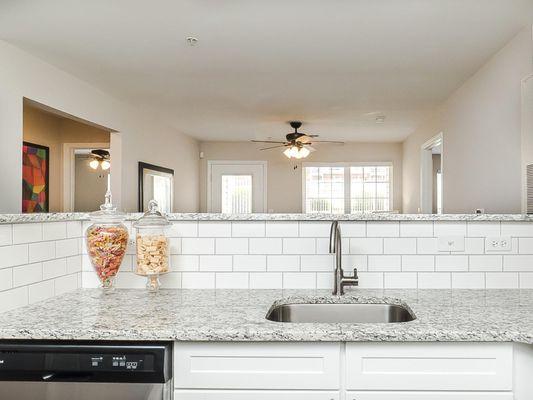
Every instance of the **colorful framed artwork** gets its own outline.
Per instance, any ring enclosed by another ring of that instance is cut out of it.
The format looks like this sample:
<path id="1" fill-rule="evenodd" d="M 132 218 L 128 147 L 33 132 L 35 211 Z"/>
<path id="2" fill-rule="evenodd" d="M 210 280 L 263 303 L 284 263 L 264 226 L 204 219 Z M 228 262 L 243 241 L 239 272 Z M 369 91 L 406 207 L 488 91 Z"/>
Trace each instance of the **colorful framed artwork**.
<path id="1" fill-rule="evenodd" d="M 23 151 L 22 198 L 22 213 L 36 213 L 49 211 L 49 147 L 27 142 L 23 142 Z"/>

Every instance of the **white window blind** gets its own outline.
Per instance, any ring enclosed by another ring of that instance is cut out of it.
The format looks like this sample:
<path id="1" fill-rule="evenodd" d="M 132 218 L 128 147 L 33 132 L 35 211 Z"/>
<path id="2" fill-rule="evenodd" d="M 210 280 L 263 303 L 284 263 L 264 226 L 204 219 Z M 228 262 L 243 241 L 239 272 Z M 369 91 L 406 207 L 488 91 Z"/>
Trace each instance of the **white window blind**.
<path id="1" fill-rule="evenodd" d="M 222 182 L 221 186 L 222 194 L 221 211 L 222 213 L 243 214 L 252 212 L 252 175 L 222 175 Z"/>
<path id="2" fill-rule="evenodd" d="M 304 213 L 329 213 L 333 214 L 350 213 L 377 212 L 390 211 L 392 207 L 392 165 L 368 165 L 345 164 L 341 165 L 312 165 L 304 167 Z"/>

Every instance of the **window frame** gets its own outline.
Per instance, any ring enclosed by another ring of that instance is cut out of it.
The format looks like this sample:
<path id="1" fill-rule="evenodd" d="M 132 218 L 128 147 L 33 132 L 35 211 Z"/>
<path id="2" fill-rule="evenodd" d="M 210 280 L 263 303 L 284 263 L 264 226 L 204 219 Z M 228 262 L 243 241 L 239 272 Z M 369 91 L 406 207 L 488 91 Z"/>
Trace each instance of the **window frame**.
<path id="1" fill-rule="evenodd" d="M 306 207 L 306 167 L 344 167 L 344 214 L 353 214 L 346 211 L 351 211 L 351 167 L 389 167 L 389 210 L 384 212 L 393 212 L 394 208 L 393 184 L 394 176 L 394 172 L 393 163 L 389 161 L 382 161 L 378 162 L 302 162 L 302 193 L 301 197 L 302 209 L 302 213 L 308 214 Z M 377 213 L 381 211 L 373 211 Z"/>

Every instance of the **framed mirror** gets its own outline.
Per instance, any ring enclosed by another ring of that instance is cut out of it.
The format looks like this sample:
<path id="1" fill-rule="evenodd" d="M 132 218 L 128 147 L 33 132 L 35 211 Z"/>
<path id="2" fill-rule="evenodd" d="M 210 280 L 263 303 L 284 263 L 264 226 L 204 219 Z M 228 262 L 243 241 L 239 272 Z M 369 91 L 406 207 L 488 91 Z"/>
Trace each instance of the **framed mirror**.
<path id="1" fill-rule="evenodd" d="M 148 208 L 148 202 L 153 199 L 157 201 L 161 212 L 168 213 L 173 213 L 173 184 L 174 170 L 169 168 L 162 167 L 147 163 L 138 162 L 138 178 L 139 182 L 138 189 L 138 212 L 146 212 Z"/>

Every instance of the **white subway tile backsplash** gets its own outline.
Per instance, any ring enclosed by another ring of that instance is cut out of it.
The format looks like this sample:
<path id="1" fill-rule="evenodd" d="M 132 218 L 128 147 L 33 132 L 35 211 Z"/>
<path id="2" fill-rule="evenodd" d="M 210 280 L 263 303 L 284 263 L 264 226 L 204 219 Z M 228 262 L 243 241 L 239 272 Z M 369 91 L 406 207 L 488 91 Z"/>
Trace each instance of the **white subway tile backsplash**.
<path id="1" fill-rule="evenodd" d="M 334 278 L 333 273 L 329 272 L 328 273 L 324 272 L 320 272 L 316 274 L 316 288 L 319 289 L 326 289 L 331 290 L 333 287 Z"/>
<path id="2" fill-rule="evenodd" d="M 22 244 L 18 245 L 4 246 L 0 247 L 0 268 L 4 268 L 28 263 L 28 244 Z"/>
<path id="3" fill-rule="evenodd" d="M 80 255 L 76 255 L 78 256 L 67 257 L 66 261 L 67 269 L 67 274 L 71 274 L 79 272 L 83 271 L 82 270 L 82 256 Z"/>
<path id="4" fill-rule="evenodd" d="M 437 238 L 417 238 L 417 253 L 420 254 L 439 254 L 438 247 L 438 242 Z"/>
<path id="5" fill-rule="evenodd" d="M 160 277 L 160 280 L 163 287 L 169 289 L 178 289 L 182 287 L 182 274 L 178 272 L 171 272 Z"/>
<path id="6" fill-rule="evenodd" d="M 366 237 L 366 222 L 354 222 L 346 221 L 348 222 L 343 222 L 339 224 L 341 231 L 341 235 L 346 238 L 353 237 Z"/>
<path id="7" fill-rule="evenodd" d="M 11 224 L 7 224 L 5 225 L 0 225 L 0 246 L 11 245 L 13 240 L 12 234 L 12 230 L 13 228 Z"/>
<path id="8" fill-rule="evenodd" d="M 457 222 L 439 221 L 434 222 L 434 237 L 445 236 L 466 236 L 467 231 L 466 226 L 466 222 Z"/>
<path id="9" fill-rule="evenodd" d="M 27 305 L 28 303 L 28 286 L 23 286 L 21 287 L 12 289 L 0 292 L 0 312 L 4 312 L 10 310 Z"/>
<path id="10" fill-rule="evenodd" d="M 1 269 L 0 272 L 0 291 L 6 290 L 11 288 L 14 286 L 13 283 L 13 269 L 11 268 L 7 268 L 5 269 Z"/>
<path id="11" fill-rule="evenodd" d="M 360 271 L 366 271 L 368 267 L 368 255 L 343 255 L 342 260 L 342 268 L 347 272 L 351 272 L 355 267 Z"/>
<path id="12" fill-rule="evenodd" d="M 282 254 L 282 239 L 278 238 L 249 238 L 249 250 L 250 254 Z"/>
<path id="13" fill-rule="evenodd" d="M 83 236 L 82 227 L 82 222 L 80 221 L 67 221 L 66 224 L 66 233 L 68 238 L 76 238 L 81 237 Z"/>
<path id="14" fill-rule="evenodd" d="M 29 286 L 29 302 L 30 304 L 50 298 L 54 296 L 54 280 L 49 280 L 33 284 Z"/>
<path id="15" fill-rule="evenodd" d="M 146 277 L 140 276 L 130 272 L 121 271 L 117 274 L 116 281 L 116 287 L 121 288 L 131 288 L 142 289 L 146 287 Z"/>
<path id="16" fill-rule="evenodd" d="M 182 238 L 182 254 L 214 254 L 215 250 L 215 239 L 211 238 Z"/>
<path id="17" fill-rule="evenodd" d="M 533 254 L 533 238 L 519 238 L 518 241 L 519 254 Z"/>
<path id="18" fill-rule="evenodd" d="M 216 289 L 248 289 L 249 285 L 249 274 L 245 272 L 229 272 L 227 273 L 216 273 Z"/>
<path id="19" fill-rule="evenodd" d="M 467 254 L 483 254 L 485 251 L 485 240 L 482 238 L 466 238 L 465 241 L 465 251 L 463 251 Z"/>
<path id="20" fill-rule="evenodd" d="M 46 222 L 48 223 L 43 223 L 42 228 L 42 232 L 43 240 L 52 240 L 65 239 L 67 236 L 67 229 L 66 222 Z"/>
<path id="21" fill-rule="evenodd" d="M 170 254 L 180 254 L 182 253 L 181 238 L 169 238 L 168 241 L 169 246 L 169 250 Z"/>
<path id="22" fill-rule="evenodd" d="M 231 222 L 221 222 L 217 221 L 213 222 L 207 222 L 203 221 L 199 223 L 198 230 L 198 237 L 230 237 L 232 233 L 232 226 Z"/>
<path id="23" fill-rule="evenodd" d="M 13 286 L 17 287 L 31 284 L 43 280 L 42 267 L 42 263 L 33 263 L 35 264 L 30 264 L 13 268 Z"/>
<path id="24" fill-rule="evenodd" d="M 401 256 L 397 255 L 368 255 L 368 271 L 401 271 Z"/>
<path id="25" fill-rule="evenodd" d="M 350 238 L 350 254 L 364 254 L 366 255 L 371 254 L 383 254 L 383 238 Z"/>
<path id="26" fill-rule="evenodd" d="M 233 271 L 248 271 L 250 272 L 255 271 L 265 271 L 267 266 L 267 256 L 263 255 L 233 255 Z"/>
<path id="27" fill-rule="evenodd" d="M 433 222 L 422 222 L 400 221 L 400 237 L 413 237 L 415 238 L 420 237 L 433 237 Z"/>
<path id="28" fill-rule="evenodd" d="M 367 222 L 367 237 L 399 237 L 399 222 L 392 222 L 386 221 L 388 222 Z"/>
<path id="29" fill-rule="evenodd" d="M 300 270 L 300 257 L 295 255 L 267 255 L 267 271 L 296 271 Z"/>
<path id="30" fill-rule="evenodd" d="M 468 271 L 468 256 L 464 255 L 437 255 L 435 258 L 436 271 Z"/>
<path id="31" fill-rule="evenodd" d="M 13 243 L 16 244 L 36 242 L 43 240 L 42 229 L 42 223 L 24 223 L 22 224 L 13 224 Z"/>
<path id="32" fill-rule="evenodd" d="M 299 237 L 311 237 L 315 238 L 322 237 L 329 237 L 330 233 L 331 222 L 299 222 Z"/>
<path id="33" fill-rule="evenodd" d="M 278 272 L 251 272 L 249 275 L 249 287 L 252 289 L 281 289 L 283 285 L 282 273 Z"/>
<path id="34" fill-rule="evenodd" d="M 334 271 L 334 255 L 301 255 L 301 271 Z"/>
<path id="35" fill-rule="evenodd" d="M 384 238 L 384 254 L 412 254 L 416 253 L 416 246 L 417 246 L 415 238 Z"/>
<path id="36" fill-rule="evenodd" d="M 481 289 L 485 288 L 485 273 L 463 272 L 465 273 L 452 273 L 452 289 Z"/>
<path id="37" fill-rule="evenodd" d="M 283 274 L 283 289 L 316 289 L 316 274 L 314 273 L 301 272 L 297 273 L 293 272 L 287 272 Z"/>
<path id="38" fill-rule="evenodd" d="M 425 272 L 417 273 L 418 277 L 418 289 L 447 289 L 451 288 L 451 273 L 439 273 Z"/>
<path id="39" fill-rule="evenodd" d="M 249 249 L 249 238 L 217 238 L 215 245 L 215 252 L 218 254 L 247 254 Z"/>
<path id="40" fill-rule="evenodd" d="M 533 224 L 524 222 L 501 222 L 501 236 L 527 237 L 533 237 Z"/>
<path id="41" fill-rule="evenodd" d="M 73 238 L 69 239 L 61 240 L 56 241 L 56 247 L 55 256 L 59 258 L 62 257 L 67 257 L 74 256 L 80 254 L 80 243 L 79 238 Z"/>
<path id="42" fill-rule="evenodd" d="M 170 261 L 170 266 L 173 271 L 197 271 L 199 268 L 199 255 L 172 255 Z"/>
<path id="43" fill-rule="evenodd" d="M 67 263 L 65 258 L 57 259 L 46 261 L 42 263 L 43 271 L 43 279 L 55 278 L 59 276 L 67 274 Z"/>
<path id="44" fill-rule="evenodd" d="M 527 272 L 523 273 L 519 273 L 519 281 L 520 289 L 533 289 L 533 272 Z"/>
<path id="45" fill-rule="evenodd" d="M 467 222 L 467 237 L 481 237 L 494 236 L 498 237 L 501 233 L 501 227 L 500 222 Z"/>
<path id="46" fill-rule="evenodd" d="M 187 289 L 215 289 L 215 273 L 205 272 L 182 272 L 182 288 Z"/>
<path id="47" fill-rule="evenodd" d="M 486 273 L 485 279 L 486 279 L 485 286 L 486 284 L 486 289 L 515 289 L 519 288 L 519 273 Z"/>
<path id="48" fill-rule="evenodd" d="M 402 271 L 410 271 L 414 272 L 425 271 L 434 271 L 435 267 L 435 257 L 432 255 L 403 255 L 401 258 L 401 263 Z"/>
<path id="49" fill-rule="evenodd" d="M 283 254 L 316 254 L 316 240 L 313 238 L 283 238 Z"/>
<path id="50" fill-rule="evenodd" d="M 54 295 L 58 295 L 74 290 L 78 288 L 78 277 L 76 273 L 71 275 L 66 275 L 59 277 L 54 280 Z"/>
<path id="51" fill-rule="evenodd" d="M 172 223 L 172 224 L 168 230 L 168 235 L 171 237 L 198 237 L 198 222 L 192 221 L 181 221 L 177 222 Z"/>
<path id="52" fill-rule="evenodd" d="M 201 255 L 199 261 L 199 267 L 200 271 L 232 271 L 233 264 L 232 255 Z"/>
<path id="53" fill-rule="evenodd" d="M 248 222 L 232 222 L 232 237 L 265 237 L 265 222 L 259 221 L 250 221 Z"/>
<path id="54" fill-rule="evenodd" d="M 473 255 L 469 257 L 469 271 L 481 271 L 485 272 L 494 271 L 502 271 L 503 261 L 503 257 L 500 255 Z"/>
<path id="55" fill-rule="evenodd" d="M 359 288 L 373 288 L 380 289 L 384 287 L 384 280 L 383 273 L 379 272 L 359 272 Z"/>
<path id="56" fill-rule="evenodd" d="M 329 254 L 329 238 L 317 238 L 316 241 L 316 253 L 319 254 Z M 350 253 L 350 238 L 344 238 L 343 236 L 341 243 L 342 254 L 346 255 Z"/>
<path id="57" fill-rule="evenodd" d="M 298 222 L 288 222 L 282 221 L 284 222 L 266 222 L 266 237 L 299 237 L 299 227 Z"/>
<path id="58" fill-rule="evenodd" d="M 401 272 L 397 273 L 391 272 L 385 272 L 384 275 L 384 287 L 387 288 L 405 288 L 403 289 L 417 288 L 417 273 L 409 273 Z"/>
<path id="59" fill-rule="evenodd" d="M 49 242 L 38 242 L 29 244 L 29 262 L 31 263 L 41 261 L 49 260 L 55 258 L 55 253 L 56 249 L 55 242 L 51 241 Z"/>
<path id="60" fill-rule="evenodd" d="M 533 271 L 533 255 L 503 255 L 503 271 L 514 271 L 518 272 Z"/>

